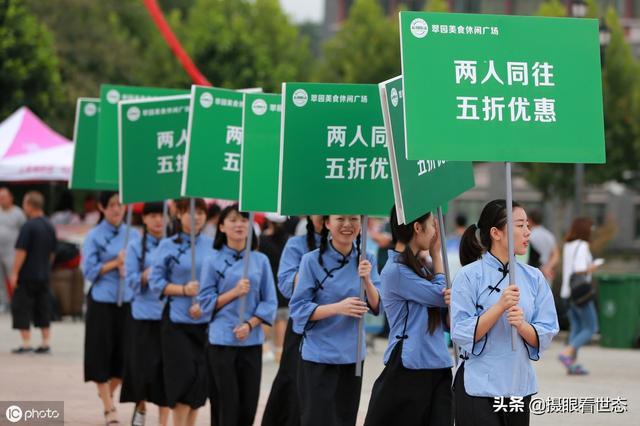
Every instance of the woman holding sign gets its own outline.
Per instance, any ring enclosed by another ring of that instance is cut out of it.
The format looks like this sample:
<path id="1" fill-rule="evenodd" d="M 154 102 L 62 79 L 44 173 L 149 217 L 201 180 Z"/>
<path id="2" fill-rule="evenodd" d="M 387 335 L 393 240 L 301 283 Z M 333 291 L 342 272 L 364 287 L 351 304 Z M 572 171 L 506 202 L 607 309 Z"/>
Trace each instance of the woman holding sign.
<path id="1" fill-rule="evenodd" d="M 103 404 L 105 421 L 112 424 L 118 424 L 116 409 L 113 400 L 113 393 L 121 383 L 126 337 L 126 329 L 125 324 L 128 320 L 132 292 L 125 288 L 122 306 L 118 306 L 118 297 L 120 282 L 124 275 L 124 253 L 125 227 L 122 223 L 125 210 L 116 192 L 101 192 L 99 199 L 99 209 L 103 219 L 88 234 L 83 244 L 82 253 L 82 267 L 85 278 L 92 283 L 87 296 L 87 307 L 85 325 L 84 371 L 85 381 L 96 382 L 99 396 Z"/>
<path id="2" fill-rule="evenodd" d="M 300 424 L 300 414 L 297 390 L 297 373 L 300 356 L 299 351 L 302 336 L 293 331 L 293 320 L 289 318 L 285 334 L 282 357 L 263 415 L 262 426 L 296 426 Z M 290 299 L 299 277 L 298 272 L 302 256 L 307 253 L 316 249 L 320 243 L 323 226 L 323 216 L 319 215 L 307 216 L 306 229 L 306 234 L 290 238 L 287 242 L 281 256 L 278 271 L 278 288 L 283 296 Z"/>
<path id="3" fill-rule="evenodd" d="M 193 301 L 199 290 L 199 282 L 192 279 L 192 257 L 190 244 L 191 220 L 189 212 L 189 200 L 183 199 L 176 202 L 177 228 L 175 235 L 162 241 L 155 254 L 149 278 L 150 289 L 167 299 L 162 320 L 162 354 L 164 383 L 168 405 L 172 410 L 175 425 L 195 425 L 198 408 L 204 405 L 208 394 L 205 355 L 206 329 L 209 318 L 203 316 L 199 305 Z M 195 199 L 195 273 L 199 276 L 203 261 L 211 252 L 212 239 L 200 234 L 206 220 L 206 205 L 203 199 Z"/>
<path id="4" fill-rule="evenodd" d="M 506 201 L 494 200 L 485 206 L 477 223 L 467 228 L 461 239 L 460 257 L 463 267 L 456 276 L 453 286 L 451 301 L 452 340 L 461 348 L 463 361 L 458 370 L 454 383 L 456 425 L 528 425 L 530 396 L 539 390 L 531 361 L 539 361 L 540 353 L 548 348 L 554 335 L 558 333 L 558 322 L 552 293 L 540 269 L 518 262 L 516 268 L 516 285 L 509 285 L 508 243 Z M 513 238 L 515 255 L 526 254 L 530 233 L 525 210 L 514 202 L 513 207 Z M 512 326 L 518 331 L 512 348 Z"/>
<path id="5" fill-rule="evenodd" d="M 358 320 L 370 309 L 377 315 L 381 306 L 378 289 L 380 282 L 373 256 L 366 255 L 367 259 L 360 261 L 360 241 L 361 217 L 356 215 L 332 215 L 324 217 L 324 227 L 321 234 L 320 248 L 302 256 L 298 282 L 290 302 L 294 331 L 303 335 L 301 347 L 301 359 L 298 371 L 298 395 L 300 403 L 302 425 L 354 425 L 356 421 L 362 382 L 362 378 L 355 375 L 356 352 L 358 344 Z M 365 301 L 359 298 L 361 277 L 365 283 Z M 365 354 L 364 334 L 362 340 L 362 360 Z"/>
<path id="6" fill-rule="evenodd" d="M 151 402 L 159 407 L 159 422 L 162 426 L 167 424 L 169 412 L 164 386 L 161 338 L 161 322 L 165 299 L 160 297 L 160 293 L 154 292 L 149 285 L 149 277 L 151 269 L 151 262 L 160 243 L 163 232 L 163 202 L 144 203 L 142 215 L 143 227 L 142 238 L 129 242 L 125 258 L 126 285 L 133 291 L 134 296 L 131 304 L 130 339 L 128 352 L 125 357 L 123 383 L 120 398 L 120 402 L 132 402 L 136 403 L 131 424 L 144 424 L 146 410 L 145 401 Z"/>
<path id="7" fill-rule="evenodd" d="M 197 298 L 206 319 L 210 320 L 207 353 L 207 361 L 210 383 L 214 385 L 213 396 L 216 405 L 212 411 L 216 413 L 217 422 L 212 418 L 212 423 L 222 426 L 252 426 L 259 398 L 262 366 L 262 345 L 265 340 L 261 324 L 271 325 L 275 320 L 277 300 L 269 259 L 262 253 L 254 251 L 257 247 L 257 239 L 252 237 L 252 245 L 247 251 L 247 236 L 250 231 L 249 214 L 239 212 L 237 204 L 225 208 L 220 215 L 214 246 L 216 252 L 204 261 L 201 277 L 202 287 Z M 249 256 L 247 276 L 243 276 L 245 256 Z M 242 302 L 244 306 L 245 317 L 239 320 L 238 315 Z"/>
<path id="8" fill-rule="evenodd" d="M 385 368 L 374 384 L 365 425 L 450 425 L 452 412 L 451 369 L 453 362 L 445 341 L 444 331 L 447 326 L 447 308 L 451 293 L 446 287 L 440 240 L 433 215 L 428 213 L 407 224 L 399 225 L 394 207 L 391 212 L 391 230 L 397 241 L 395 250 L 389 250 L 389 258 L 381 274 L 381 300 L 390 325 L 389 344 L 384 356 Z M 433 273 L 427 270 L 419 259 L 419 253 L 428 249 L 433 262 Z"/>

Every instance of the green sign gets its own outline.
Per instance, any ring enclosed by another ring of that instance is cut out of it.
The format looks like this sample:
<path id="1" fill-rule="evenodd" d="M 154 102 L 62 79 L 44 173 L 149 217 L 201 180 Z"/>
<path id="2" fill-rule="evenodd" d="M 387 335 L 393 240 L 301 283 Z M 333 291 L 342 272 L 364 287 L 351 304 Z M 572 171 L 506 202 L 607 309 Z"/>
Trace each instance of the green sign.
<path id="1" fill-rule="evenodd" d="M 231 90 L 193 85 L 191 93 L 191 112 L 189 117 L 188 138 L 189 142 L 186 153 L 186 166 L 182 184 L 182 196 L 203 197 L 237 200 L 239 192 L 240 160 L 243 131 L 242 127 L 243 93 Z"/>
<path id="2" fill-rule="evenodd" d="M 122 203 L 159 201 L 180 197 L 180 192 L 187 141 L 187 126 L 189 114 L 190 95 L 182 95 L 125 101 L 119 103 L 118 121 L 119 125 L 120 179 L 120 195 Z"/>
<path id="3" fill-rule="evenodd" d="M 588 163 L 604 163 L 605 158 L 598 20 L 579 19 L 412 12 L 400 12 L 401 50 L 405 97 L 407 159 L 437 158 L 441 160 Z"/>
<path id="4" fill-rule="evenodd" d="M 118 102 L 126 100 L 175 95 L 188 94 L 188 91 L 176 89 L 142 87 L 110 85 L 102 84 L 100 90 L 100 102 L 101 108 L 98 127 L 98 139 L 96 173 L 96 181 L 117 184 L 118 180 Z"/>
<path id="5" fill-rule="evenodd" d="M 100 114 L 100 100 L 96 98 L 78 98 L 77 102 L 74 129 L 74 155 L 71 176 L 69 182 L 69 189 L 100 190 L 117 190 L 117 184 L 97 183 L 95 174 L 96 166 L 96 156 L 98 132 L 98 118 Z"/>
<path id="6" fill-rule="evenodd" d="M 240 175 L 240 190 L 239 207 L 243 211 L 276 212 L 278 202 L 278 180 L 280 148 L 281 108 L 281 95 L 271 94 L 245 94 L 242 125 L 243 131 L 243 140 L 241 148 Z"/>
<path id="7" fill-rule="evenodd" d="M 283 83 L 283 111 L 280 153 L 279 213 L 286 215 L 321 214 L 365 214 L 375 216 L 387 216 L 393 203 L 393 194 L 387 147 L 387 139 L 380 106 L 378 85 L 303 83 Z"/>
<path id="8" fill-rule="evenodd" d="M 472 163 L 468 162 L 454 162 L 439 160 L 405 160 L 404 114 L 403 101 L 404 96 L 402 76 L 380 83 L 380 95 L 387 136 L 395 203 L 399 224 L 408 223 L 430 211 L 434 212 L 437 208 L 446 206 L 447 202 L 475 186 Z"/>

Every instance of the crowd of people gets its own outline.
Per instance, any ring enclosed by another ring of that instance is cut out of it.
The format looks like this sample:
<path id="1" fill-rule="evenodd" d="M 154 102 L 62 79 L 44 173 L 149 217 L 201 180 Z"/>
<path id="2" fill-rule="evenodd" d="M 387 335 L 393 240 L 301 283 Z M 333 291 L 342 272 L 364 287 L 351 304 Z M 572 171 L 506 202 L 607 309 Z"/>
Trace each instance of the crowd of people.
<path id="1" fill-rule="evenodd" d="M 119 424 L 115 395 L 119 387 L 119 401 L 134 403 L 131 425 L 144 424 L 149 403 L 158 406 L 160 424 L 194 425 L 200 408 L 209 400 L 211 425 L 252 425 L 257 411 L 263 359 L 268 359 L 270 350 L 279 365 L 263 414 L 262 425 L 354 425 L 359 407 L 362 377 L 355 374 L 357 360 L 367 358 L 364 336 L 358 334 L 358 322 L 365 314 L 385 316 L 390 333 L 382 372 L 374 385 L 364 424 L 449 424 L 454 416 L 458 425 L 529 424 L 528 399 L 539 390 L 531 361 L 537 361 L 560 328 L 550 285 L 561 257 L 553 235 L 543 227 L 540 215 L 514 203 L 514 250 L 528 262 L 517 261 L 517 285 L 510 285 L 506 201 L 494 199 L 485 206 L 476 223 L 467 226 L 466 217 L 456 217 L 456 230 L 446 242 L 441 240 L 433 214 L 427 213 L 409 223 L 399 224 L 393 207 L 388 221 L 371 224 L 371 244 L 378 252 L 360 253 L 361 217 L 356 215 L 307 216 L 299 221 L 269 214 L 257 229 L 237 204 L 208 206 L 203 199 L 195 199 L 195 214 L 191 216 L 188 199 L 171 203 L 171 221 L 166 220 L 163 202 L 144 204 L 140 217 L 142 232 L 128 231 L 123 221 L 126 211 L 115 192 L 102 192 L 97 202 L 100 218 L 82 244 L 82 271 L 91 285 L 86 297 L 84 379 L 96 384 L 106 424 Z M 22 211 L 11 204 L 10 192 L 4 187 L 0 191 L 0 225 L 5 242 L 2 263 L 12 296 L 13 327 L 21 331 L 22 343 L 14 353 L 49 353 L 50 308 L 47 283 L 56 246 L 55 230 L 44 214 L 44 197 L 35 191 L 24 195 Z M 597 266 L 589 247 L 592 224 L 587 218 L 575 220 L 562 250 L 562 297 L 571 325 L 568 344 L 559 357 L 569 374 L 588 374 L 576 361 L 579 348 L 587 344 L 598 328 L 592 292 L 583 292 Z M 524 403 L 519 413 L 494 410 L 494 397 L 516 398 Z M 455 266 L 452 288 L 447 289 L 442 254 L 443 244 Z M 29 324 L 42 329 L 42 343 L 35 351 L 30 343 Z M 448 335 L 460 350 L 452 358 Z M 273 334 L 272 348 L 264 344 L 267 334 Z M 361 281 L 365 290 L 364 300 L 359 297 Z M 515 328 L 518 342 L 510 341 Z"/>

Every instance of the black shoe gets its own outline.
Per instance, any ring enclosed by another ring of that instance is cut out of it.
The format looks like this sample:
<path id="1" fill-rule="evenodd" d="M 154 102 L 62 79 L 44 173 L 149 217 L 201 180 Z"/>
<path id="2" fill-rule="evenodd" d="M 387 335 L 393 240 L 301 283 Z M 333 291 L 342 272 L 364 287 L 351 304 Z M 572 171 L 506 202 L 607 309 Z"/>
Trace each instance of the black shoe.
<path id="1" fill-rule="evenodd" d="M 20 354 L 29 353 L 33 351 L 34 350 L 30 347 L 22 347 L 22 346 L 18 348 L 12 350 L 11 353 L 16 354 Z"/>
<path id="2" fill-rule="evenodd" d="M 52 351 L 51 350 L 49 346 L 38 346 L 40 347 L 36 348 L 34 352 L 37 354 L 48 354 Z"/>

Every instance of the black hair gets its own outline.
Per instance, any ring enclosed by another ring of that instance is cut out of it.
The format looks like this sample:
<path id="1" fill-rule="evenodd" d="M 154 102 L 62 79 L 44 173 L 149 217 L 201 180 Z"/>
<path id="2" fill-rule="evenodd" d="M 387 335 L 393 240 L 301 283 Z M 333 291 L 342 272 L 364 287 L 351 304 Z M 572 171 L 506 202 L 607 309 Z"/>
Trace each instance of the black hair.
<path id="1" fill-rule="evenodd" d="M 227 244 L 227 234 L 220 230 L 224 221 L 232 212 L 236 212 L 240 214 L 243 218 L 249 219 L 249 212 L 240 212 L 238 203 L 228 206 L 221 211 L 219 220 L 217 226 L 217 230 L 213 246 L 214 249 L 219 250 L 225 245 Z M 251 250 L 256 250 L 258 247 L 258 240 L 255 233 L 252 222 L 249 225 L 249 230 L 252 234 L 252 239 Z"/>
<path id="2" fill-rule="evenodd" d="M 329 230 L 324 223 L 329 220 L 330 215 L 324 215 L 322 220 L 323 226 L 322 224 L 321 239 L 319 249 L 319 263 L 323 268 L 324 264 L 322 256 L 326 250 L 329 243 L 328 238 L 329 234 Z M 356 244 L 358 263 L 356 263 L 356 267 L 358 267 L 359 262 L 361 254 L 361 231 L 356 238 Z"/>
<path id="3" fill-rule="evenodd" d="M 398 258 L 398 261 L 411 269 L 414 273 L 420 277 L 430 281 L 433 279 L 433 275 L 428 272 L 421 262 L 416 253 L 411 250 L 410 243 L 415 234 L 414 225 L 416 223 L 424 224 L 431 215 L 431 211 L 426 213 L 407 224 L 399 224 L 395 206 L 391 208 L 390 220 L 390 224 L 392 232 L 396 241 L 404 244 L 404 250 Z M 439 307 L 428 307 L 428 322 L 427 329 L 430 334 L 433 334 L 442 321 L 442 315 Z"/>
<path id="4" fill-rule="evenodd" d="M 316 249 L 315 231 L 315 227 L 311 216 L 309 215 L 307 216 L 306 231 L 306 237 L 307 247 L 309 251 L 312 251 Z M 323 227 L 324 229 L 324 224 Z"/>
<path id="5" fill-rule="evenodd" d="M 506 201 L 503 199 L 496 199 L 486 204 L 483 209 L 477 224 L 473 224 L 467 228 L 462 236 L 460 246 L 460 261 L 463 266 L 478 260 L 483 253 L 491 249 L 492 242 L 490 232 L 492 228 L 503 229 L 507 223 Z M 513 202 L 513 209 L 521 207 L 518 203 Z M 476 236 L 476 231 L 479 231 L 479 240 Z"/>
<path id="6" fill-rule="evenodd" d="M 210 205 L 209 206 L 207 212 L 207 219 L 209 220 L 219 215 L 221 211 L 221 207 L 216 203 L 215 202 Z"/>
<path id="7" fill-rule="evenodd" d="M 101 191 L 99 194 L 98 201 L 99 205 L 103 210 L 107 208 L 110 200 L 113 196 L 118 195 L 118 192 L 112 191 Z M 100 209 L 99 213 L 100 213 L 99 221 L 98 223 L 102 221 L 105 217 L 103 212 Z"/>
<path id="8" fill-rule="evenodd" d="M 462 214 L 458 214 L 455 219 L 456 225 L 456 226 L 461 227 L 466 227 L 467 225 L 467 219 L 466 215 Z"/>
<path id="9" fill-rule="evenodd" d="M 186 198 L 182 198 L 184 199 L 174 200 L 176 211 L 182 214 L 188 213 L 190 209 L 190 199 Z M 176 218 L 174 222 L 174 233 L 175 237 L 174 242 L 177 244 L 182 244 L 182 239 L 181 234 L 183 230 L 181 221 L 176 214 Z M 206 203 L 203 198 L 195 198 L 195 210 L 203 210 L 206 215 L 207 209 Z"/>
<path id="10" fill-rule="evenodd" d="M 144 216 L 148 214 L 158 213 L 163 214 L 164 210 L 163 202 L 148 202 L 144 204 L 143 209 L 142 215 Z M 139 270 L 143 272 L 146 256 L 146 250 L 148 231 L 146 225 L 143 221 L 143 233 L 141 243 L 141 255 L 139 263 Z"/>

